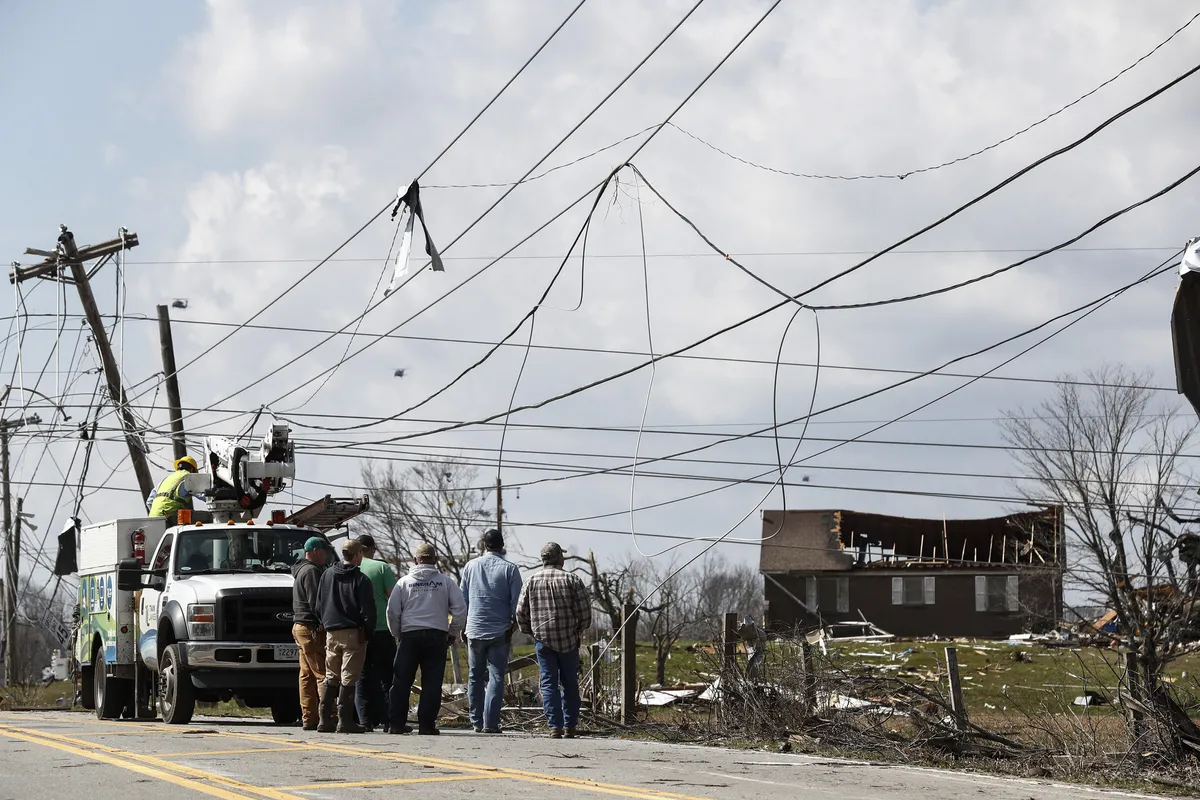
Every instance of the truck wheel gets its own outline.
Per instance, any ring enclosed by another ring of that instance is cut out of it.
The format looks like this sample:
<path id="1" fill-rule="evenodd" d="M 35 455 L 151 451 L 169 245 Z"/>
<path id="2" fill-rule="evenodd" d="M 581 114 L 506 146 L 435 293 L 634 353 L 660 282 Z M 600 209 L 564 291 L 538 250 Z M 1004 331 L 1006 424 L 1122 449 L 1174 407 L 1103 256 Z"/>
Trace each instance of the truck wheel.
<path id="1" fill-rule="evenodd" d="M 127 680 L 107 676 L 104 648 L 98 648 L 93 659 L 93 692 L 95 711 L 99 719 L 119 718 L 129 699 L 132 687 Z"/>
<path id="2" fill-rule="evenodd" d="M 301 711 L 299 698 L 294 696 L 276 698 L 270 705 L 273 721 L 276 725 L 285 726 L 293 726 L 300 719 Z"/>
<path id="3" fill-rule="evenodd" d="M 195 689 L 180 657 L 178 645 L 170 645 L 164 651 L 160 662 L 159 683 L 160 688 L 159 701 L 163 721 L 168 724 L 187 724 L 192 718 L 195 707 Z"/>

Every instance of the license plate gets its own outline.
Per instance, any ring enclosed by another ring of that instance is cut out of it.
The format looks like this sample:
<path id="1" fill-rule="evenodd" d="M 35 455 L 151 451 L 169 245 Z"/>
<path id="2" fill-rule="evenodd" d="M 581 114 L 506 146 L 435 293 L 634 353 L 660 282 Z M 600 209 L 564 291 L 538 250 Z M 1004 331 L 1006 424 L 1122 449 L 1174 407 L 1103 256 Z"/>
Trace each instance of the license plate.
<path id="1" fill-rule="evenodd" d="M 299 645 L 274 645 L 273 650 L 273 656 L 275 661 L 299 661 Z"/>

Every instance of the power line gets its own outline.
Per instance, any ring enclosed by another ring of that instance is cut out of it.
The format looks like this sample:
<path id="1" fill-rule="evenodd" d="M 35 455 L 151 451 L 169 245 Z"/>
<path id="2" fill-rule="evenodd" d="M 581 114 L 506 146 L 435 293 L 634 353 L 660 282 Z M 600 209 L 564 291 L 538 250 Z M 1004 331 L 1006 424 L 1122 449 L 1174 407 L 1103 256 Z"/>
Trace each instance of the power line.
<path id="1" fill-rule="evenodd" d="M 978 377 L 993 381 L 1022 382 L 1053 385 L 1102 386 L 1117 388 L 1131 388 L 1117 384 L 1105 384 L 1087 380 L 996 375 L 980 376 L 966 373 L 940 372 L 929 377 L 965 378 Z M 361 333 L 360 336 L 374 336 L 401 341 L 460 344 L 475 346 L 525 348 L 524 344 L 464 338 L 394 334 Z M 534 343 L 532 349 L 570 353 L 628 356 L 644 358 L 651 356 L 649 352 L 634 350 Z M 336 331 L 311 327 L 259 324 L 242 325 L 250 330 L 258 330 L 319 335 L 324 334 L 351 336 L 348 331 Z M 822 363 L 821 370 L 827 370 L 892 374 L 923 374 L 923 371 L 883 367 Z M 679 359 L 714 362 L 774 366 L 775 360 L 743 357 L 680 354 Z M 172 324 L 224 327 L 238 327 L 241 323 L 192 319 L 173 319 Z M 798 368 L 815 368 L 815 363 L 799 361 L 779 361 L 780 366 Z M 288 412 L 295 416 L 330 416 L 342 418 L 377 419 L 374 417 L 349 417 L 345 415 L 312 415 L 300 412 Z M 1177 393 L 1175 386 L 1146 386 L 1150 391 Z M 157 322 L 148 316 L 129 315 L 128 320 Z M 254 408 L 241 412 L 226 411 L 228 413 L 254 413 Z M 204 411 L 209 409 L 194 407 L 188 411 Z M 33 314 L 34 319 L 42 315 Z M 588 259 L 597 257 L 589 254 Z M 133 408 L 141 407 L 131 404 Z"/>
<path id="2" fill-rule="evenodd" d="M 794 172 L 761 164 L 736 155 L 715 145 L 699 136 L 674 125 L 677 130 L 718 153 L 743 164 L 762 170 L 790 177 L 812 179 L 853 181 L 858 180 L 890 179 L 901 180 L 913 175 L 935 171 L 964 162 L 999 147 L 1061 114 L 1109 85 L 1136 67 L 1174 39 L 1200 17 L 1199 13 L 1192 17 L 1149 51 L 1111 77 L 1072 101 L 1021 129 L 995 142 L 970 153 L 939 163 L 895 174 L 815 174 Z"/>
<path id="3" fill-rule="evenodd" d="M 128 265 L 166 266 L 187 265 L 225 265 L 311 263 L 319 259 L 305 258 L 256 258 L 250 259 L 165 260 L 129 261 Z M 855 256 L 874 254 L 875 250 L 804 250 L 790 251 L 735 252 L 730 254 L 742 258 Z M 1023 253 L 1037 252 L 1041 247 L 1019 248 L 898 249 L 893 251 L 889 255 L 945 255 Z M 1064 248 L 1061 252 L 1105 252 L 1176 251 L 1178 246 L 1117 246 Z M 541 260 L 560 260 L 560 255 L 508 255 L 499 256 L 443 256 L 442 261 L 491 261 L 506 257 L 510 261 Z M 724 257 L 724 254 L 697 251 L 674 253 L 646 253 L 649 259 L 671 258 L 675 259 Z M 591 259 L 641 259 L 641 253 L 619 253 L 615 254 L 592 254 Z M 331 263 L 374 263 L 378 259 L 371 257 L 330 258 Z M 640 131 L 636 136 L 658 125 Z"/>

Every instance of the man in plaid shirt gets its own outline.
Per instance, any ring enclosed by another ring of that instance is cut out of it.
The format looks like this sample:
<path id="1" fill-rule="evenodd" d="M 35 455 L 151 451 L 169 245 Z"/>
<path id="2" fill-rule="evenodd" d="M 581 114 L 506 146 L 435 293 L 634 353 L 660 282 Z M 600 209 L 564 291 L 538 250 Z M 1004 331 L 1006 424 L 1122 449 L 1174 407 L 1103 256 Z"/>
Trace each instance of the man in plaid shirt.
<path id="1" fill-rule="evenodd" d="M 535 574 L 524 584 L 517 604 L 516 617 L 521 631 L 534 637 L 540 674 L 540 685 L 544 708 L 552 738 L 574 738 L 580 714 L 579 667 L 580 634 L 591 626 L 591 604 L 587 589 L 579 577 L 564 570 L 564 552 L 558 543 L 548 541 L 541 550 L 542 570 Z"/>

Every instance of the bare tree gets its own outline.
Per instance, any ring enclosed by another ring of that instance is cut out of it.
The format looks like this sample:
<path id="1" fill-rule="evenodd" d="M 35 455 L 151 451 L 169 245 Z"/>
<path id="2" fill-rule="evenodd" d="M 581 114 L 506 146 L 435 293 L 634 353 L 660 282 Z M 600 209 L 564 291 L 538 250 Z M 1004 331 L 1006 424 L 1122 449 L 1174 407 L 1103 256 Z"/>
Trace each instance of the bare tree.
<path id="1" fill-rule="evenodd" d="M 370 511 L 364 521 L 365 526 L 376 539 L 384 556 L 402 569 L 407 567 L 412 550 L 419 542 L 427 542 L 437 548 L 441 568 L 459 581 L 462 567 L 478 550 L 478 543 L 483 531 L 494 523 L 488 512 L 490 490 L 479 486 L 478 469 L 453 458 L 431 458 L 400 472 L 391 464 L 363 463 L 361 475 L 370 497 Z"/>
<path id="2" fill-rule="evenodd" d="M 1173 509 L 1196 486 L 1182 468 L 1181 457 L 1193 440 L 1196 422 L 1180 418 L 1176 407 L 1155 403 L 1148 374 L 1136 374 L 1123 367 L 1108 367 L 1087 373 L 1082 383 L 1068 376 L 1056 386 L 1053 396 L 1030 411 L 1008 412 L 1000 425 L 1026 475 L 1034 480 L 1019 489 L 1031 503 L 1060 505 L 1066 514 L 1063 523 L 1077 555 L 1068 568 L 1070 579 L 1102 597 L 1115 614 L 1119 634 L 1134 655 L 1138 675 L 1130 675 L 1130 704 L 1151 711 L 1163 746 L 1178 754 L 1189 752 L 1185 740 L 1200 745 L 1200 731 L 1181 708 L 1162 679 L 1165 666 L 1181 652 L 1181 645 L 1197 639 L 1196 570 L 1200 557 L 1197 536 L 1182 531 L 1183 520 Z M 1142 748 L 1145 731 L 1134 729 L 1135 746 Z"/>
<path id="3" fill-rule="evenodd" d="M 651 563 L 635 563 L 631 569 L 631 583 L 634 594 L 644 601 L 640 610 L 639 622 L 644 636 L 650 639 L 655 649 L 655 682 L 660 685 L 665 684 L 665 668 L 672 649 L 686 631 L 695 626 L 699 613 L 697 575 L 694 571 L 681 571 L 673 560 L 658 568 Z"/>
<path id="4" fill-rule="evenodd" d="M 695 569 L 693 588 L 696 593 L 694 625 L 685 634 L 697 638 L 708 636 L 715 637 L 721 633 L 724 613 L 734 612 L 742 616 L 748 616 L 757 621 L 762 618 L 764 599 L 762 576 L 753 565 L 745 563 L 731 563 L 721 555 L 713 553 L 705 557 Z"/>

